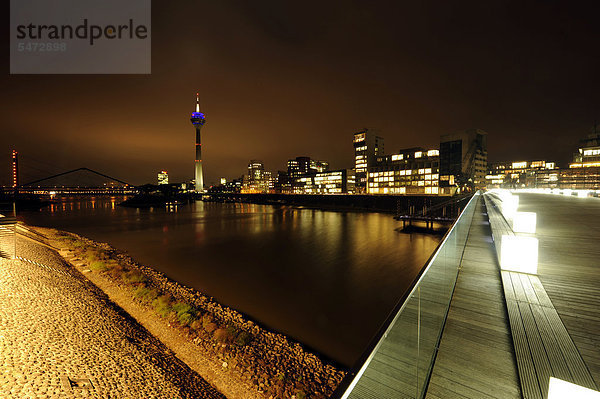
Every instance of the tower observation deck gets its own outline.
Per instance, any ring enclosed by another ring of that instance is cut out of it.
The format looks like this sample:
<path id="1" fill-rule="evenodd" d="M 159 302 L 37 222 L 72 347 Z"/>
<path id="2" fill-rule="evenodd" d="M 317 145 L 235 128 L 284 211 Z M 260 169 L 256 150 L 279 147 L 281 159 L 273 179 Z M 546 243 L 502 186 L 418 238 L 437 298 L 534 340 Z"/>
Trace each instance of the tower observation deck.
<path id="1" fill-rule="evenodd" d="M 196 110 L 191 115 L 190 121 L 194 125 L 196 132 L 195 155 L 195 192 L 204 192 L 203 177 L 202 163 L 201 150 L 201 129 L 205 122 L 205 115 L 200 112 L 199 97 L 199 93 L 195 93 L 197 94 Z"/>

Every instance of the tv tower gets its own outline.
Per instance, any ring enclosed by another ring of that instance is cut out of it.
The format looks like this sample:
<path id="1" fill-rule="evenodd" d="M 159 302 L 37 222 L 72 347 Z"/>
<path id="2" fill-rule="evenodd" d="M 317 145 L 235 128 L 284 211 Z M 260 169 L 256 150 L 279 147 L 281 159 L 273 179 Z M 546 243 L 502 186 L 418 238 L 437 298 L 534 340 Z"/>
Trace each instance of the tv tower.
<path id="1" fill-rule="evenodd" d="M 195 146 L 196 150 L 195 165 L 195 192 L 203 192 L 203 172 L 202 168 L 201 147 L 201 129 L 205 122 L 205 115 L 200 112 L 199 97 L 199 93 L 196 93 L 197 97 L 196 107 L 195 111 L 191 115 L 190 121 L 194 125 L 196 132 L 196 142 Z"/>

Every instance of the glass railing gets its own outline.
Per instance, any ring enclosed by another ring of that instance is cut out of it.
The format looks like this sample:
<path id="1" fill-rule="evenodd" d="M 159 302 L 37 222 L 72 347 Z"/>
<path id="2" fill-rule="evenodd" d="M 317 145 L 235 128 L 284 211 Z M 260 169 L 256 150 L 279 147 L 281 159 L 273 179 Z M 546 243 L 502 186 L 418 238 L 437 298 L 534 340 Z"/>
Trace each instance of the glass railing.
<path id="1" fill-rule="evenodd" d="M 481 195 L 478 191 L 470 200 L 465 208 L 430 258 L 412 287 L 396 307 L 357 365 L 346 377 L 332 396 L 334 398 L 419 398 L 424 397 L 425 392 L 448 311 L 477 201 Z"/>

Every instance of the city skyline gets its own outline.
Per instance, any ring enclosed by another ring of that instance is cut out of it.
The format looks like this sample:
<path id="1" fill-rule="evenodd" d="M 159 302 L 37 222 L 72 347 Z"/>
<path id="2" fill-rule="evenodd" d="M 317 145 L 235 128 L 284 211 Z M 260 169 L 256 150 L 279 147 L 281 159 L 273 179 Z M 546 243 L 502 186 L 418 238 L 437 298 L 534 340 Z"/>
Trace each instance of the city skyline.
<path id="1" fill-rule="evenodd" d="M 51 75 L 9 76 L 5 62 L 3 107 L 8 113 L 1 126 L 8 140 L 3 139 L 0 184 L 10 185 L 10 154 L 13 148 L 20 152 L 23 181 L 40 177 L 38 169 L 54 173 L 86 166 L 136 184 L 154 181 L 157 170 L 167 169 L 175 182 L 193 178 L 189 109 L 195 93 L 199 90 L 203 109 L 211 119 L 203 134 L 206 182 L 214 185 L 221 176 L 236 177 L 250 159 L 260 159 L 275 171 L 291 157 L 304 155 L 329 161 L 333 170 L 352 166 L 352 147 L 346 138 L 365 127 L 379 128 L 386 139 L 387 153 L 416 146 L 434 147 L 440 135 L 477 127 L 489 131 L 489 162 L 517 159 L 552 159 L 567 164 L 577 141 L 588 133 L 599 107 L 592 88 L 598 85 L 598 63 L 591 45 L 598 37 L 591 11 L 582 5 L 541 3 L 526 5 L 508 2 L 494 5 L 437 5 L 385 6 L 349 4 L 342 10 L 330 5 L 311 4 L 320 11 L 307 15 L 300 6 L 268 4 L 201 4 L 202 9 L 213 17 L 197 25 L 185 6 L 156 4 L 153 31 L 153 74 L 148 76 Z"/>

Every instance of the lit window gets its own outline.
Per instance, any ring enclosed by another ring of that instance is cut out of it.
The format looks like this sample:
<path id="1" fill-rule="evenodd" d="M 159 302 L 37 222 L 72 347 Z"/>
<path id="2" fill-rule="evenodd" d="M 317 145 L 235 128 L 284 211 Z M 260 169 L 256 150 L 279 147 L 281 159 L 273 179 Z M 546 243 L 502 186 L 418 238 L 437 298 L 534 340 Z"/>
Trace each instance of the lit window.
<path id="1" fill-rule="evenodd" d="M 360 142 L 365 140 L 365 133 L 354 134 L 354 142 Z"/>
<path id="2" fill-rule="evenodd" d="M 427 156 L 431 157 L 434 156 L 439 156 L 439 150 L 430 150 L 428 151 L 427 152 Z"/>
<path id="3" fill-rule="evenodd" d="M 414 157 L 417 158 L 421 158 L 422 156 L 422 152 L 420 151 L 418 151 L 414 153 Z"/>

